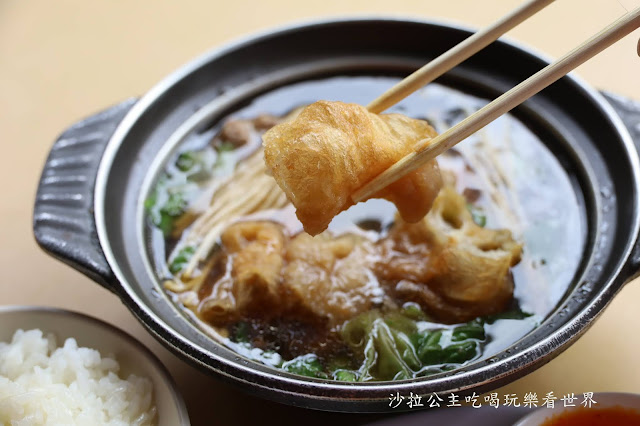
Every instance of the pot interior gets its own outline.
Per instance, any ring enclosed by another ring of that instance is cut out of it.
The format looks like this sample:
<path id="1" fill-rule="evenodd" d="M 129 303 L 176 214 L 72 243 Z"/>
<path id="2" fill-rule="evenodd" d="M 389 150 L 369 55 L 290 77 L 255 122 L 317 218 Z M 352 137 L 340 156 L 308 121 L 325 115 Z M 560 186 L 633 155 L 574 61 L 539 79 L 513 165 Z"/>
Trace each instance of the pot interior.
<path id="1" fill-rule="evenodd" d="M 264 112 L 281 116 L 296 107 L 324 98 L 365 104 L 402 77 L 463 39 L 469 32 L 440 25 L 410 22 L 376 20 L 326 23 L 277 32 L 238 45 L 218 55 L 204 57 L 160 85 L 144 99 L 121 139 L 110 142 L 116 145 L 108 174 L 99 177 L 98 185 L 105 185 L 104 228 L 108 241 L 100 241 L 122 285 L 121 297 L 138 317 L 166 344 L 199 366 L 242 383 L 252 382 L 262 395 L 277 399 L 289 391 L 315 401 L 318 407 L 340 409 L 378 411 L 386 405 L 389 389 L 398 390 L 400 385 L 421 393 L 492 389 L 538 366 L 544 357 L 555 355 L 580 333 L 620 287 L 621 279 L 614 282 L 631 242 L 628 230 L 635 224 L 636 193 L 628 191 L 627 182 L 636 181 L 627 143 L 591 93 L 567 77 L 512 111 L 512 117 L 493 124 L 479 138 L 501 142 L 492 150 L 516 149 L 519 161 L 505 166 L 517 179 L 517 194 L 531 227 L 521 232 L 526 241 L 524 263 L 515 268 L 516 297 L 526 303 L 522 310 L 535 311 L 538 325 L 524 324 L 522 329 L 512 330 L 509 323 L 494 332 L 511 337 L 485 350 L 487 355 L 463 368 L 402 384 L 368 383 L 352 387 L 296 377 L 243 358 L 211 339 L 206 328 L 196 322 L 162 289 L 158 272 L 166 254 L 159 234 L 148 227 L 143 206 L 159 176 L 181 147 L 206 143 L 228 116 L 251 117 Z M 444 126 L 461 103 L 469 111 L 498 96 L 544 65 L 538 58 L 503 42 L 493 44 L 427 88 L 397 105 L 394 110 Z"/>

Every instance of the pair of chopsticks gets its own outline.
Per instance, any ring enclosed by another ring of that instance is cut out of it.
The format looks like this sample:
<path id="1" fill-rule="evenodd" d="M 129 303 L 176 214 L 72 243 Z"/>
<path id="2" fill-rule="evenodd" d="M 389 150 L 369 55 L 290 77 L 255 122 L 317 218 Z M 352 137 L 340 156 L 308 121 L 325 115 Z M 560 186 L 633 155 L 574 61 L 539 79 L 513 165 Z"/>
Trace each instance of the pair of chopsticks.
<path id="1" fill-rule="evenodd" d="M 395 181 L 417 169 L 507 112 L 559 79 L 575 68 L 636 29 L 640 27 L 640 7 L 627 13 L 595 35 L 557 60 L 435 138 L 419 141 L 412 152 L 401 159 L 351 195 L 355 203 L 366 199 Z M 555 0 L 533 0 L 520 7 L 489 27 L 475 34 L 398 83 L 366 107 L 372 112 L 378 113 L 383 111 L 435 79 L 494 41 L 503 34 Z"/>

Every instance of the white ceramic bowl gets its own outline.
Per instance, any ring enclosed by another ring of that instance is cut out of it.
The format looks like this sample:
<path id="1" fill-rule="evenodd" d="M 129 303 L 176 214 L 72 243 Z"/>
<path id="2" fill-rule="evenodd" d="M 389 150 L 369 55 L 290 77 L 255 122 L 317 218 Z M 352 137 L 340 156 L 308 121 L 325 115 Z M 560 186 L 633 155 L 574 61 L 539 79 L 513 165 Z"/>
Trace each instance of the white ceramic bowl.
<path id="1" fill-rule="evenodd" d="M 583 399 L 583 394 L 575 394 L 578 398 L 576 401 L 576 407 L 564 407 L 561 401 L 555 401 L 555 406 L 553 409 L 549 408 L 541 408 L 532 412 L 518 421 L 514 426 L 538 426 L 542 424 L 553 416 L 558 415 L 565 412 L 583 408 L 580 404 Z M 640 394 L 624 393 L 595 393 L 592 398 L 597 403 L 590 409 L 595 409 L 619 406 L 621 407 L 635 409 L 640 413 Z"/>
<path id="2" fill-rule="evenodd" d="M 27 330 L 36 328 L 55 334 L 58 344 L 62 344 L 66 338 L 74 337 L 79 345 L 95 349 L 103 355 L 114 355 L 120 366 L 120 373 L 126 377 L 129 373 L 147 377 L 152 381 L 154 389 L 154 397 L 157 413 L 157 426 L 189 426 L 190 422 L 184 401 L 177 391 L 174 382 L 166 369 L 150 350 L 125 332 L 100 320 L 78 313 L 54 308 L 22 306 L 0 306 L 0 341 L 9 342 L 17 329 Z"/>

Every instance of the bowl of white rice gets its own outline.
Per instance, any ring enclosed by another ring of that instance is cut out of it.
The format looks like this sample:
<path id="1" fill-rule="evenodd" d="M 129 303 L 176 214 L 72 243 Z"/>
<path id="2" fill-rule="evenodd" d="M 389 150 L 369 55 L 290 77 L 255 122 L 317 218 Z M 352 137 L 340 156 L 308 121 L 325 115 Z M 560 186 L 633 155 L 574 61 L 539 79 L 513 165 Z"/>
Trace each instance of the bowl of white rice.
<path id="1" fill-rule="evenodd" d="M 117 328 L 97 319 L 78 313 L 51 308 L 0 306 L 0 425 L 22 426 L 41 425 L 99 425 L 112 426 L 137 425 L 177 426 L 190 424 L 185 405 L 166 369 L 150 351 L 135 339 Z"/>

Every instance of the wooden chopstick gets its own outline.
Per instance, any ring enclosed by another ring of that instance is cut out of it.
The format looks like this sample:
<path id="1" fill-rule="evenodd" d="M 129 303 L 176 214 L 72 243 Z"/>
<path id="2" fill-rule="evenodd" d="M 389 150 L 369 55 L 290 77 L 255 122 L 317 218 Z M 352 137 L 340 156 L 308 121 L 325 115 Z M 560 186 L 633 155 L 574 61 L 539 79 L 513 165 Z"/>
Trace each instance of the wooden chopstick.
<path id="1" fill-rule="evenodd" d="M 417 143 L 415 147 L 415 151 L 407 155 L 351 195 L 355 203 L 366 199 L 400 178 L 422 166 L 440 154 L 512 109 L 554 82 L 575 68 L 636 29 L 640 26 L 640 7 L 629 12 L 565 55 L 496 99 L 447 131 L 432 139 L 426 139 Z"/>
<path id="2" fill-rule="evenodd" d="M 370 112 L 379 113 L 399 102 L 420 88 L 431 82 L 487 46 L 497 39 L 502 35 L 556 0 L 532 0 L 517 8 L 491 25 L 477 32 L 399 82 L 370 103 L 367 108 Z"/>

